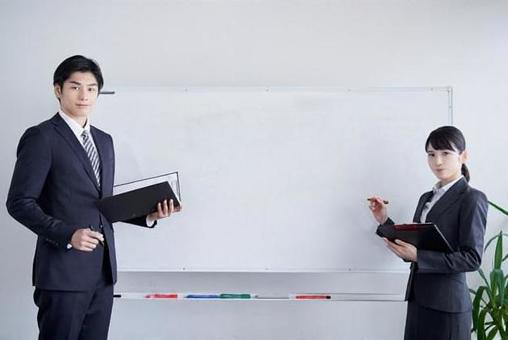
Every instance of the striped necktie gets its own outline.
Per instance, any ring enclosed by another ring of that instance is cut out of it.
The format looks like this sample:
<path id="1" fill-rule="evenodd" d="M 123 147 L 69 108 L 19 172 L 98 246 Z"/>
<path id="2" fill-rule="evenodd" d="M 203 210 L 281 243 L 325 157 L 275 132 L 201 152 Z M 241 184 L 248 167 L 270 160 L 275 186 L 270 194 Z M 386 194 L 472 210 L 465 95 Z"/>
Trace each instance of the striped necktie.
<path id="1" fill-rule="evenodd" d="M 100 161 L 97 150 L 96 149 L 90 137 L 89 132 L 90 131 L 84 130 L 83 131 L 81 135 L 81 136 L 83 140 L 83 145 L 86 152 L 90 161 L 99 186 L 100 189 Z"/>

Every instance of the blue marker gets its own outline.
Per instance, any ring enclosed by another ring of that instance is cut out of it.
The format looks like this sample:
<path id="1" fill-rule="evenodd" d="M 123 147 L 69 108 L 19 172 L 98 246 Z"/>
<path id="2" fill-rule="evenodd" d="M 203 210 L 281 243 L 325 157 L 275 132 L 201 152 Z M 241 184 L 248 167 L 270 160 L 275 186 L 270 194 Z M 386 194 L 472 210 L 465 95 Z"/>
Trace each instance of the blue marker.
<path id="1" fill-rule="evenodd" d="M 220 294 L 220 298 L 225 299 L 249 299 L 255 297 L 251 294 L 247 294 L 243 293 L 240 294 L 236 293 L 222 293 L 224 294 Z"/>
<path id="2" fill-rule="evenodd" d="M 185 296 L 185 298 L 192 299 L 215 299 L 220 298 L 220 295 L 216 294 L 189 294 Z"/>

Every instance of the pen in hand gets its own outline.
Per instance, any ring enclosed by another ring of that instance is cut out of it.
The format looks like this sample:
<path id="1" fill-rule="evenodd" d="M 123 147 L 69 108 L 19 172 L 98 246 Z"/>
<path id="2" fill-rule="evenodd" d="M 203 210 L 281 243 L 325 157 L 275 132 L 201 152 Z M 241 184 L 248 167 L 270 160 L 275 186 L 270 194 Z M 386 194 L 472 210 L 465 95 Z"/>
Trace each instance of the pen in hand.
<path id="1" fill-rule="evenodd" d="M 90 224 L 89 228 L 92 232 L 93 231 L 100 233 L 101 232 L 97 231 L 95 227 L 91 225 Z M 100 244 L 103 246 L 104 246 L 104 241 L 100 239 L 98 239 Z M 103 238 L 102 234 L 101 235 Z"/>
<path id="2" fill-rule="evenodd" d="M 376 198 L 372 197 L 366 199 L 371 202 L 375 202 L 376 200 Z M 389 201 L 385 200 L 383 200 L 384 205 L 385 204 L 389 204 Z"/>

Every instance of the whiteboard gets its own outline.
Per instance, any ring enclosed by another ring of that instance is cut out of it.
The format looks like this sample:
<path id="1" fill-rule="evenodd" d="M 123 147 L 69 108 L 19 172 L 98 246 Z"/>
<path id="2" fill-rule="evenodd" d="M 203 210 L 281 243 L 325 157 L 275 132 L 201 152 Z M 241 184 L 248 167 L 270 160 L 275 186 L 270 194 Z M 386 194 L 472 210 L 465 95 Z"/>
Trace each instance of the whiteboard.
<path id="1" fill-rule="evenodd" d="M 376 224 L 367 207 L 367 196 L 378 194 L 389 200 L 389 216 L 400 222 L 410 221 L 419 196 L 436 182 L 427 165 L 424 144 L 429 132 L 438 126 L 451 124 L 451 88 L 387 88 L 365 89 L 309 88 L 116 88 L 114 95 L 100 95 L 91 123 L 113 135 L 116 154 L 116 184 L 175 171 L 179 173 L 183 211 L 159 223 L 153 230 L 120 223 L 115 225 L 118 265 L 120 271 L 244 271 L 248 272 L 395 271 L 407 270 L 407 265 L 390 253 L 374 233 Z"/>

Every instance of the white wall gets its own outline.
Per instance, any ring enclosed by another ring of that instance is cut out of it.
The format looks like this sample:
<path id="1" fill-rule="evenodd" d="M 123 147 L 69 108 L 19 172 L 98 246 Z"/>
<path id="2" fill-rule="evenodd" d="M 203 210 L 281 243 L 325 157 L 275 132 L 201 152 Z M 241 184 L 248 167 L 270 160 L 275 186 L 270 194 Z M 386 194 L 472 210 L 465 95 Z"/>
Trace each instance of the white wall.
<path id="1" fill-rule="evenodd" d="M 508 74 L 508 2 L 488 0 L 439 1 L 365 0 L 308 1 L 228 0 L 179 1 L 142 0 L 72 2 L 68 1 L 12 1 L 0 0 L 0 59 L 2 118 L 2 161 L 0 165 L 0 196 L 5 199 L 15 158 L 15 149 L 20 135 L 25 128 L 50 116 L 57 109 L 51 86 L 52 73 L 59 62 L 69 55 L 80 53 L 97 59 L 103 68 L 107 86 L 240 86 L 328 86 L 351 87 L 378 86 L 454 86 L 455 123 L 463 130 L 469 143 L 472 184 L 486 192 L 491 200 L 508 206 L 508 185 L 504 177 L 508 169 L 505 147 L 508 143 L 506 93 Z M 335 303 L 331 304 L 255 303 L 178 303 L 123 301 L 115 305 L 110 339 L 401 339 L 405 312 L 403 303 Z M 35 237 L 8 217 L 6 211 L 1 209 L 0 220 L 4 226 L 0 258 L 0 340 L 36 338 L 35 312 L 31 299 L 30 273 Z M 495 213 L 490 213 L 489 235 L 508 222 Z M 383 327 L 388 321 L 395 326 L 389 328 Z M 422 161 L 425 167 L 422 145 Z"/>

